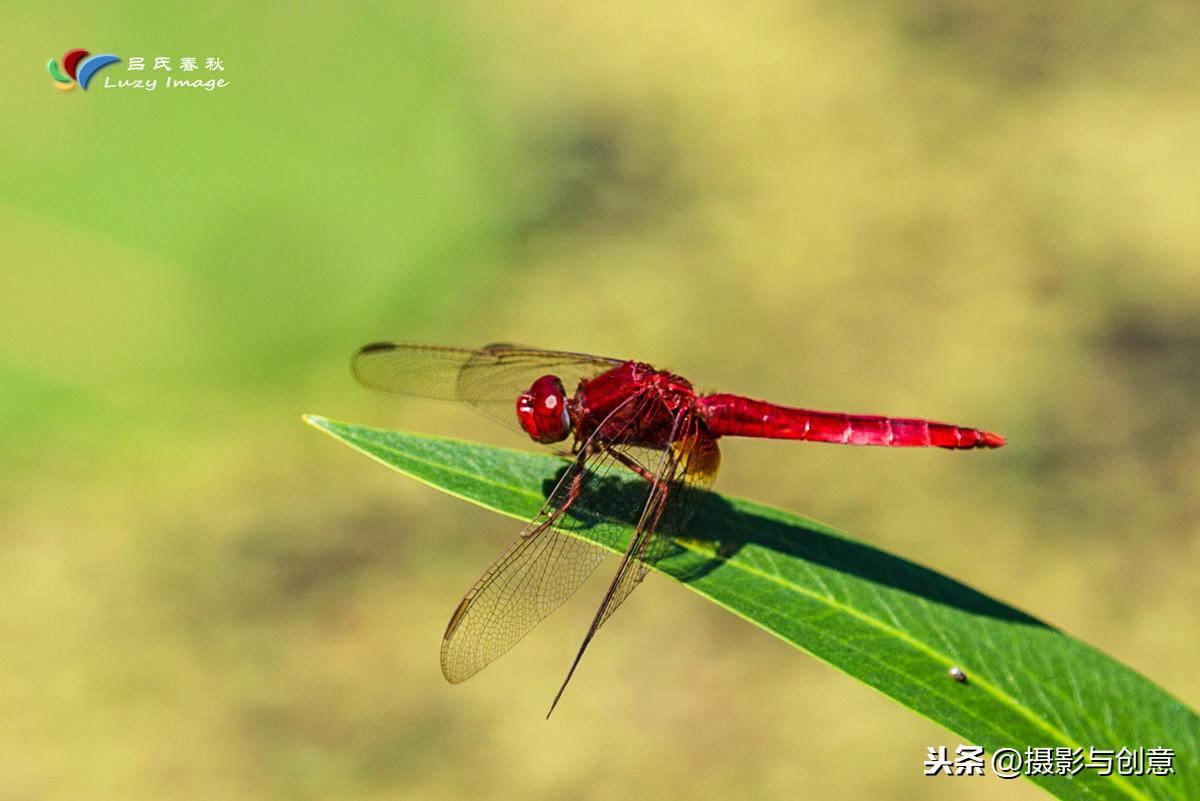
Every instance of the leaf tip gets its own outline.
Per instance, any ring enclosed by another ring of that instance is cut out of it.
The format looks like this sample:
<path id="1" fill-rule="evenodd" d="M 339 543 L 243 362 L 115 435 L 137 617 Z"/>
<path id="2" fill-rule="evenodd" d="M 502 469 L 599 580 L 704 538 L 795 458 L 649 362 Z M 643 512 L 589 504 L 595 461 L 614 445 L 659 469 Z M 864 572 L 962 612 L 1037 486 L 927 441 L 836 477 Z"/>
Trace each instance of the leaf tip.
<path id="1" fill-rule="evenodd" d="M 311 414 L 302 414 L 302 420 L 306 423 L 314 427 L 325 430 L 328 430 L 329 426 L 329 419 L 322 416 Z"/>

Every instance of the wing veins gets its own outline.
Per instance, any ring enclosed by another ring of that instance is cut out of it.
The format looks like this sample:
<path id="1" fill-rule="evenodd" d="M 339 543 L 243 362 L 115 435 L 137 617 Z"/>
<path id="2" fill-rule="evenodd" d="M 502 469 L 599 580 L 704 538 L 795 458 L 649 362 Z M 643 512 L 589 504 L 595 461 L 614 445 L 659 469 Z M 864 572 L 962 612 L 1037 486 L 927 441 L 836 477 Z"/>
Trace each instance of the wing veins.
<path id="1" fill-rule="evenodd" d="M 607 553 L 600 546 L 556 529 L 563 515 L 582 495 L 587 481 L 597 475 L 606 475 L 613 467 L 611 456 L 601 449 L 595 433 L 584 445 L 539 512 L 522 533 L 476 582 L 460 602 L 443 638 L 442 655 L 443 672 L 451 682 L 462 681 L 508 650 L 576 591 Z M 563 556 L 580 560 L 574 570 L 558 571 L 564 580 L 556 586 L 550 569 L 552 565 L 561 566 Z M 512 614 L 514 604 L 531 604 L 515 621 L 506 634 L 503 615 Z M 604 420 L 605 424 L 631 403 L 645 403 L 645 393 L 639 393 L 625 400 Z M 475 607 L 482 597 L 489 594 L 496 597 L 482 619 L 473 616 L 485 610 Z M 538 592 L 528 593 L 528 587 L 550 588 L 554 597 L 540 598 Z M 615 433 L 619 435 L 637 417 L 636 413 L 628 417 Z M 577 479 L 582 483 L 570 498 L 571 486 Z M 491 638 L 492 646 L 479 647 Z"/>
<path id="2" fill-rule="evenodd" d="M 683 419 L 692 424 L 692 409 L 685 409 L 675 418 L 667 445 L 662 448 L 659 463 L 654 471 L 654 479 L 629 544 L 562 683 L 552 701 L 547 717 L 551 715 L 562 696 L 586 650 L 600 627 L 632 591 L 644 575 L 643 563 L 639 557 L 644 553 L 647 543 L 656 535 L 654 530 L 661 517 L 663 509 L 668 497 L 668 487 L 681 460 L 674 446 Z M 640 571 L 629 587 L 622 592 L 631 570 Z M 648 519 L 654 514 L 654 524 L 647 525 Z"/>

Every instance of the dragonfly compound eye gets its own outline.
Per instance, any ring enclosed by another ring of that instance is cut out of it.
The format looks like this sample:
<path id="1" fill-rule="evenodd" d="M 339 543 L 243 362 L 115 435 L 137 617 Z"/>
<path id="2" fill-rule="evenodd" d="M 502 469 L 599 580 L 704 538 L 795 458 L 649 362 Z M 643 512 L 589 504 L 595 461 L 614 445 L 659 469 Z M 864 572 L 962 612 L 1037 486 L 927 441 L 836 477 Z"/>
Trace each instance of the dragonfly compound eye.
<path id="1" fill-rule="evenodd" d="M 546 375 L 537 379 L 529 390 L 518 396 L 516 407 L 518 419 L 522 427 L 532 439 L 540 443 L 550 443 L 562 441 L 568 436 L 571 430 L 571 423 L 567 405 L 567 399 L 564 387 L 560 379 L 553 375 Z"/>

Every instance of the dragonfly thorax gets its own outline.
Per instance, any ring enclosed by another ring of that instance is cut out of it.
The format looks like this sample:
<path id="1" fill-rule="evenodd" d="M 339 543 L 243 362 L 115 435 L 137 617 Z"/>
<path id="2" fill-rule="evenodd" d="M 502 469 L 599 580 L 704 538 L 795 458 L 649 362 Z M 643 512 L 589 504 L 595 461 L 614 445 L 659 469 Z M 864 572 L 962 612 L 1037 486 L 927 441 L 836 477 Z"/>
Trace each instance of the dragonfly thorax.
<path id="1" fill-rule="evenodd" d="M 545 444 L 559 442 L 567 438 L 572 429 L 564 385 L 558 377 L 553 375 L 546 375 L 537 379 L 529 389 L 518 397 L 516 405 L 517 417 L 522 427 L 534 441 Z"/>

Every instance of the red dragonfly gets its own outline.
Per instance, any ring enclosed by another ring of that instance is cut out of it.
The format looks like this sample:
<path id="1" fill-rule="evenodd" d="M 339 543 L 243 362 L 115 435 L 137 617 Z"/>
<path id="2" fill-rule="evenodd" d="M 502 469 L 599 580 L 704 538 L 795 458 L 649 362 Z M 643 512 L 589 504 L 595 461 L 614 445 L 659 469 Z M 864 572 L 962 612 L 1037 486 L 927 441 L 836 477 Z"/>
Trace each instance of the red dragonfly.
<path id="1" fill-rule="evenodd" d="M 574 530 L 610 526 L 614 532 L 633 524 L 634 533 L 551 707 L 552 712 L 595 634 L 671 545 L 666 532 L 679 532 L 687 522 L 702 490 L 711 484 L 720 465 L 719 436 L 739 436 L 896 447 L 995 448 L 1005 444 L 1003 436 L 977 429 L 924 420 L 814 411 L 777 405 L 732 394 L 700 394 L 687 379 L 642 362 L 500 344 L 470 349 L 378 342 L 364 347 L 352 359 L 353 374 L 367 387 L 388 392 L 463 401 L 503 423 L 517 426 L 536 442 L 549 445 L 571 439 L 569 465 L 537 514 L 464 596 L 449 621 L 441 648 L 442 673 L 452 684 L 466 680 L 515 645 L 533 627 L 571 597 L 607 555 L 603 548 L 569 534 Z M 606 483 L 632 475 L 643 481 L 634 507 L 627 494 L 602 491 Z"/>

